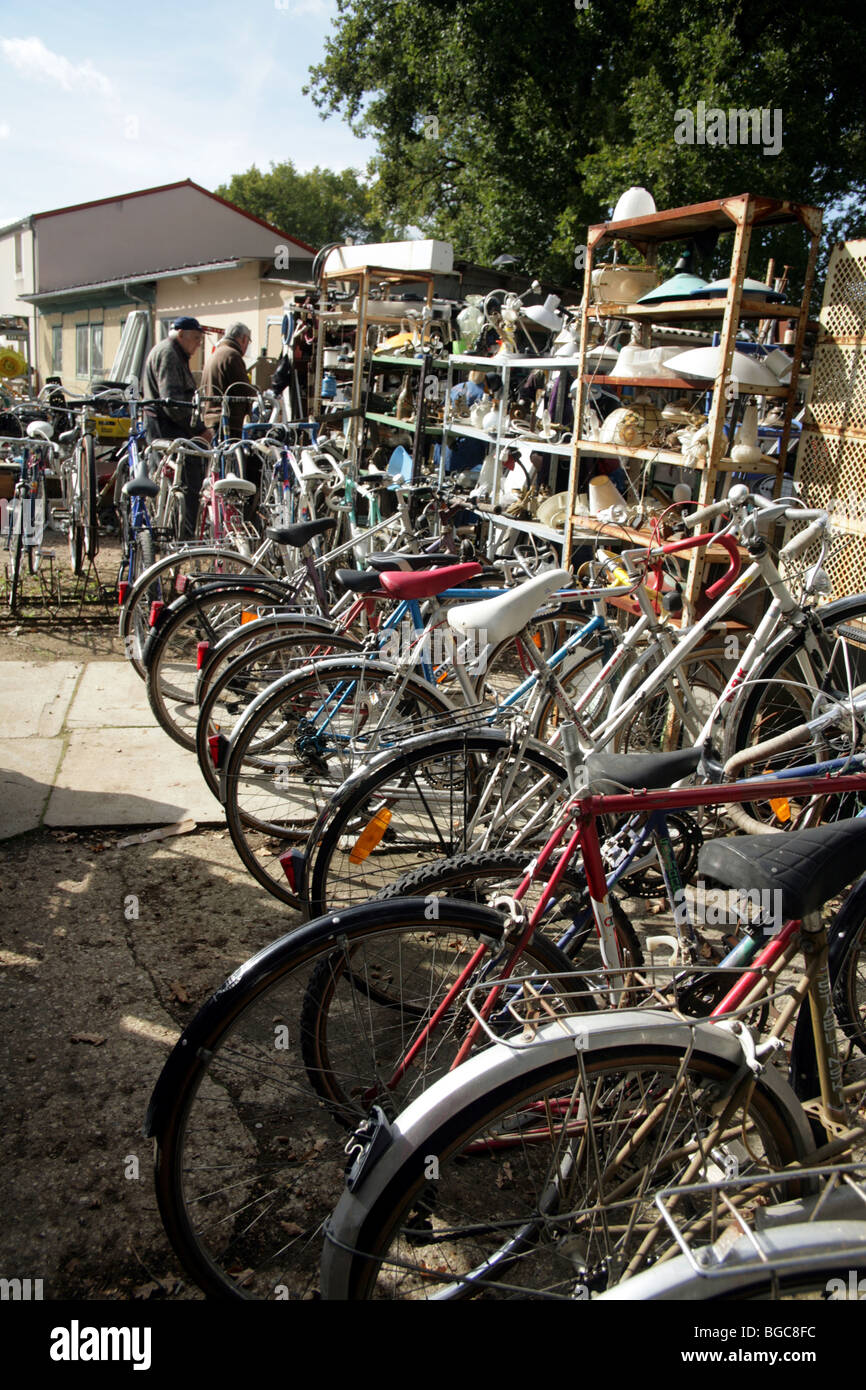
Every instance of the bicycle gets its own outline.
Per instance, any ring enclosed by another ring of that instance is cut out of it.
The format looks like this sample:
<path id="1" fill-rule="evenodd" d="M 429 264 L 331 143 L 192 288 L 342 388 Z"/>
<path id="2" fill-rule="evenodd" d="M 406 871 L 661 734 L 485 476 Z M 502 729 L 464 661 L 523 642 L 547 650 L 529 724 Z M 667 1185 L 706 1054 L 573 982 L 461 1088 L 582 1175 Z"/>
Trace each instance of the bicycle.
<path id="1" fill-rule="evenodd" d="M 224 1297 L 302 1297 L 317 1289 L 322 1222 L 332 1208 L 345 1135 L 378 1104 L 391 1117 L 435 1077 L 448 1074 L 473 1022 L 465 1002 L 473 985 L 488 994 L 491 982 L 525 964 L 542 981 L 570 977 L 575 965 L 541 929 L 529 935 L 512 914 L 449 899 L 403 899 L 332 913 L 282 937 L 234 974 L 188 1026 L 157 1083 L 145 1128 L 157 1144 L 157 1192 L 165 1227 L 184 1266 L 208 1293 Z M 730 1034 L 714 1048 L 729 1071 L 742 1052 Z M 745 800 L 754 795 L 753 784 L 696 791 Z M 581 993 L 591 1019 L 600 994 L 598 985 Z M 298 1172 L 298 1160 L 316 1155 L 316 1172 Z M 777 1166 L 794 1141 L 789 1138 L 773 1157 Z M 803 1151 L 809 1145 L 801 1123 L 794 1132 Z M 686 793 L 647 793 L 661 803 Z M 776 1126 L 778 1107 L 766 1109 Z"/>
<path id="2" fill-rule="evenodd" d="M 29 574 L 37 574 L 40 564 L 42 539 L 47 510 L 45 477 L 51 470 L 51 461 L 59 450 L 47 436 L 41 421 L 28 424 L 25 439 L 0 438 L 0 447 L 10 446 L 18 457 L 19 475 L 14 487 L 14 500 L 8 511 L 6 531 L 6 548 L 10 556 L 8 599 L 10 610 L 16 611 L 24 570 L 25 552 Z"/>

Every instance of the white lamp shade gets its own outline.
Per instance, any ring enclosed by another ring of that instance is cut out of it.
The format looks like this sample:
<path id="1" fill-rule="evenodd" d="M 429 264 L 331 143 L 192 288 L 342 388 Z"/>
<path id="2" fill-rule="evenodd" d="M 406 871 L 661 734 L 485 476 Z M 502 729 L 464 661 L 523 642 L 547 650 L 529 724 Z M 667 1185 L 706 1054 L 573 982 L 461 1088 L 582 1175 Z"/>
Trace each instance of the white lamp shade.
<path id="1" fill-rule="evenodd" d="M 524 315 L 533 322 L 551 331 L 559 332 L 563 327 L 565 322 L 563 316 L 556 312 L 561 302 L 559 297 L 555 295 L 548 295 L 543 305 L 534 305 L 526 307 L 523 311 Z"/>
<path id="2" fill-rule="evenodd" d="M 689 350 L 669 359 L 666 365 L 669 370 L 680 376 L 693 377 L 702 381 L 716 381 L 721 368 L 722 355 L 720 346 L 694 349 Z M 778 387 L 778 379 L 762 362 L 745 354 L 734 351 L 731 372 L 734 382 L 746 390 L 766 390 Z"/>
<path id="3" fill-rule="evenodd" d="M 590 514 L 596 515 L 612 507 L 623 504 L 623 498 L 608 476 L 598 475 L 590 480 L 588 485 Z"/>
<path id="4" fill-rule="evenodd" d="M 557 529 L 563 526 L 567 516 L 569 496 L 568 492 L 560 492 L 549 497 L 540 502 L 537 511 L 537 519 L 543 525 Z"/>
<path id="5" fill-rule="evenodd" d="M 630 188 L 620 196 L 613 213 L 611 221 L 616 222 L 650 216 L 656 213 L 657 209 L 652 195 L 643 187 L 637 186 Z"/>

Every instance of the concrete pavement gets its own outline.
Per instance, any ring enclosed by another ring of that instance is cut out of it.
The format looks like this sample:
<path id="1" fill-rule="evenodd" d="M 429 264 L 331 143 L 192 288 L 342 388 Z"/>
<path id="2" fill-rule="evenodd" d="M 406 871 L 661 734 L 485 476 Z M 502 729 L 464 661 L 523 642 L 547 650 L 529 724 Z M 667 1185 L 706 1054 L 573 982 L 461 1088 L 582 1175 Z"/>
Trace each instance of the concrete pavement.
<path id="1" fill-rule="evenodd" d="M 205 786 L 194 754 L 179 747 L 160 729 L 149 707 L 144 686 L 126 661 L 54 662 L 0 661 L 0 840 L 41 826 L 66 827 L 168 824 L 191 817 L 201 824 L 224 824 L 221 808 Z"/>

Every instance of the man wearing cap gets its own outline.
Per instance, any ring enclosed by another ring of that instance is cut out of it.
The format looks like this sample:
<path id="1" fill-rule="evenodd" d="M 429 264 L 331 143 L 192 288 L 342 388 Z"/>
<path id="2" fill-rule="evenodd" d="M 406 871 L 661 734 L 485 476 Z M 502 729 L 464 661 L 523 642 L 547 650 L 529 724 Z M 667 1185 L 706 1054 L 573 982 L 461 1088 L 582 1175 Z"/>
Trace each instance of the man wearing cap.
<path id="1" fill-rule="evenodd" d="M 188 439 L 198 436 L 209 443 L 212 431 L 193 422 L 193 402 L 196 384 L 188 362 L 203 341 L 204 332 L 197 319 L 183 315 L 174 321 L 167 337 L 152 349 L 145 364 L 142 386 L 143 410 L 148 442 L 158 439 Z M 187 454 L 184 465 L 185 517 L 185 535 L 193 537 L 205 462 Z"/>
<path id="2" fill-rule="evenodd" d="M 244 357 L 249 349 L 252 336 L 251 331 L 243 322 L 233 322 L 205 364 L 201 380 L 202 416 L 206 425 L 216 430 L 220 424 L 224 394 L 228 399 L 228 433 L 230 438 L 239 440 L 250 399 L 255 397 L 255 392 L 249 383 Z"/>

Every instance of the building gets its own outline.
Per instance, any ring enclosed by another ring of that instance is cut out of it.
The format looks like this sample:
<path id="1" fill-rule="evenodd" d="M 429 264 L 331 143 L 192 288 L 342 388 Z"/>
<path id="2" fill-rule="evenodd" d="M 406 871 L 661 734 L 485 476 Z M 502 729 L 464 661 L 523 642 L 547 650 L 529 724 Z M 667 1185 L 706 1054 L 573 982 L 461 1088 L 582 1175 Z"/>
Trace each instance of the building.
<path id="1" fill-rule="evenodd" d="M 192 314 L 208 327 L 224 329 L 232 320 L 243 319 L 252 330 L 251 355 L 278 350 L 278 327 L 285 305 L 299 287 L 307 286 L 315 249 L 188 180 L 37 214 L 0 229 L 0 314 L 27 315 L 31 326 L 31 357 L 40 385 L 49 374 L 59 376 L 68 390 L 82 393 L 94 377 L 109 376 L 126 318 L 137 309 L 147 314 L 148 342 L 158 341 L 178 314 Z M 200 371 L 202 357 L 190 365 Z"/>

